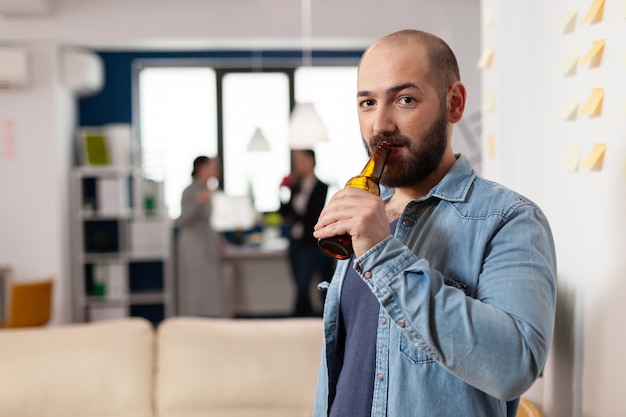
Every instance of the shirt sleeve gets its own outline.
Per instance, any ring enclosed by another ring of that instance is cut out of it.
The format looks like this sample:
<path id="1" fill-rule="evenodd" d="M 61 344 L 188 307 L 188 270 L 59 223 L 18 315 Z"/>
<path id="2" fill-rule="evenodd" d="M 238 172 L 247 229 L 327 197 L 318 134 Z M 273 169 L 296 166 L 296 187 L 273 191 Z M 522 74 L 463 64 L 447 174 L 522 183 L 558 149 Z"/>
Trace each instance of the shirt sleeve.
<path id="1" fill-rule="evenodd" d="M 551 233 L 545 216 L 536 206 L 524 205 L 516 208 L 498 230 L 474 252 L 482 258 L 482 267 L 474 293 L 470 296 L 461 288 L 445 284 L 445 277 L 430 265 L 428 259 L 417 257 L 413 251 L 398 239 L 389 236 L 355 261 L 355 269 L 369 286 L 391 319 L 408 339 L 448 371 L 469 384 L 497 398 L 508 401 L 518 397 L 529 388 L 540 373 L 548 353 L 554 325 L 556 297 L 556 257 Z"/>

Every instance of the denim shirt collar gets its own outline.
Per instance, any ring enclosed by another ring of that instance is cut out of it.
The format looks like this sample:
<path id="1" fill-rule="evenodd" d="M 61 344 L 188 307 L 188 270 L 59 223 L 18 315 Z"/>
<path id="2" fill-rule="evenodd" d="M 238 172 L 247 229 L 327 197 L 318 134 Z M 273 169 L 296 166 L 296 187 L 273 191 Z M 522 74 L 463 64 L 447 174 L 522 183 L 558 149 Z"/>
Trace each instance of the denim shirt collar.
<path id="1" fill-rule="evenodd" d="M 460 202 L 465 201 L 470 188 L 476 177 L 476 174 L 467 158 L 461 154 L 456 154 L 456 161 L 440 182 L 436 185 L 425 195 L 417 200 L 423 201 L 433 197 L 452 202 Z M 381 197 L 386 203 L 395 192 L 395 188 L 388 188 L 381 185 Z"/>

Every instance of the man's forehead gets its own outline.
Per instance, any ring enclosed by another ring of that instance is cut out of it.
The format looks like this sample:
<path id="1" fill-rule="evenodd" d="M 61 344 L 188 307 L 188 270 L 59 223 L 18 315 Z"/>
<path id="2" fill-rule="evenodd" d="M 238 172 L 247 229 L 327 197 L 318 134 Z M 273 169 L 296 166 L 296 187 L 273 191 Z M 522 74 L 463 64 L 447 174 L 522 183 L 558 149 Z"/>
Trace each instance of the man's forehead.
<path id="1" fill-rule="evenodd" d="M 428 60 L 426 56 L 414 50 L 405 53 L 404 50 L 383 49 L 379 51 L 372 50 L 362 61 L 357 76 L 357 84 L 361 90 L 375 87 L 380 88 L 391 88 L 397 85 L 408 83 L 413 83 L 417 84 L 429 77 L 428 70 Z"/>
<path id="2" fill-rule="evenodd" d="M 414 65 L 427 66 L 429 59 L 428 52 L 424 45 L 416 41 L 406 42 L 394 42 L 388 41 L 375 44 L 363 54 L 359 67 L 359 72 L 364 68 L 369 69 L 382 67 L 386 65 Z"/>

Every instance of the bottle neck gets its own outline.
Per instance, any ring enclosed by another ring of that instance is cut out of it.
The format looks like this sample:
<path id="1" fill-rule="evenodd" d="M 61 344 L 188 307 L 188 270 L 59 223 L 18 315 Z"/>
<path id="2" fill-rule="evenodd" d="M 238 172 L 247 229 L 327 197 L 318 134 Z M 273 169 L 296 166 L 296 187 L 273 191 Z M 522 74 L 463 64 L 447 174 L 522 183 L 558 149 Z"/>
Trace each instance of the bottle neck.
<path id="1" fill-rule="evenodd" d="M 370 158 L 368 162 L 361 173 L 361 175 L 369 178 L 377 183 L 379 183 L 380 178 L 382 175 L 386 162 L 391 150 L 389 146 L 385 144 L 380 144 Z"/>

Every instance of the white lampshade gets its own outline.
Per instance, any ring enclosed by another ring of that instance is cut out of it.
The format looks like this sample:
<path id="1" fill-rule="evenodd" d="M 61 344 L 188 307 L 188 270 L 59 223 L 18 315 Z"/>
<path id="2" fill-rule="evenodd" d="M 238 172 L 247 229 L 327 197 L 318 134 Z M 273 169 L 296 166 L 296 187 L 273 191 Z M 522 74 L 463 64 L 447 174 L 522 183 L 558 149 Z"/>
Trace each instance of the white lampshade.
<path id="1" fill-rule="evenodd" d="M 329 140 L 327 131 L 321 119 L 315 110 L 313 103 L 307 102 L 302 103 L 297 103 L 291 114 L 289 129 L 289 146 L 291 150 L 306 149 L 313 149 L 317 143 Z"/>
<path id="2" fill-rule="evenodd" d="M 250 151 L 266 151 L 270 150 L 269 145 L 260 128 L 257 127 L 255 130 L 253 135 L 248 145 L 247 150 Z"/>

